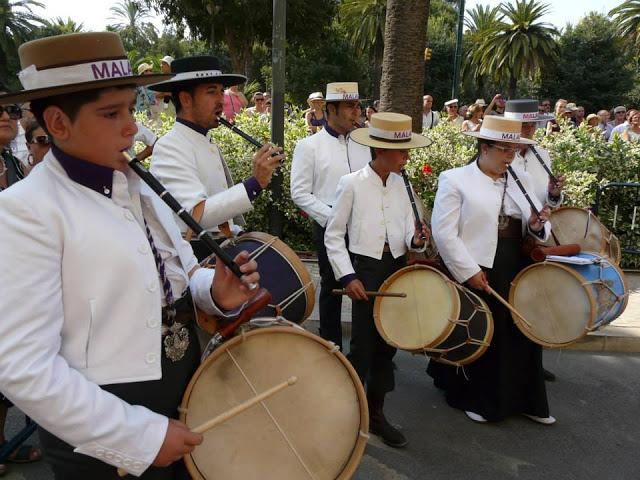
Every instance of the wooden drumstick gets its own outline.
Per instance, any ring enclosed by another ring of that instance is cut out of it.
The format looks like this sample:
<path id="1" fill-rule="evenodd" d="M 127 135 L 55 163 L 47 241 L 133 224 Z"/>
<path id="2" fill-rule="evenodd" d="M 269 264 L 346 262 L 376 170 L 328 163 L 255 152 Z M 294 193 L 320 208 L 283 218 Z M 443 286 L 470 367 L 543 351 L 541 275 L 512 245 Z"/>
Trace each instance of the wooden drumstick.
<path id="1" fill-rule="evenodd" d="M 508 302 L 491 287 L 492 286 L 487 285 L 486 287 L 491 295 L 492 295 L 499 301 L 514 314 L 518 317 L 530 328 L 533 326 L 519 313 L 517 309 Z"/>
<path id="2" fill-rule="evenodd" d="M 408 297 L 406 293 L 385 292 L 379 291 L 365 291 L 365 295 L 372 297 L 387 297 L 404 298 Z M 331 294 L 338 295 L 347 295 L 346 289 L 333 289 Z"/>
<path id="3" fill-rule="evenodd" d="M 245 411 L 266 399 L 272 396 L 286 388 L 295 384 L 298 380 L 296 376 L 292 376 L 288 380 L 277 385 L 246 401 L 190 430 L 195 433 L 203 433 L 221 424 Z M 129 474 L 127 471 L 119 467 L 118 474 L 121 478 Z"/>

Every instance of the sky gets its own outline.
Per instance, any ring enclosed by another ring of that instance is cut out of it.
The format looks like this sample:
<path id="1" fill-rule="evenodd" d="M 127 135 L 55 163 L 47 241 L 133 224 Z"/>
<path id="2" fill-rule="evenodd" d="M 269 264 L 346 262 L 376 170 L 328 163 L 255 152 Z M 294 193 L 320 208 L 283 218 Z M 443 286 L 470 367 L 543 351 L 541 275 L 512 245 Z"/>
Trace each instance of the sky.
<path id="1" fill-rule="evenodd" d="M 116 0 L 39 0 L 45 5 L 45 9 L 38 9 L 34 11 L 45 18 L 70 17 L 77 22 L 84 24 L 85 30 L 103 30 L 107 24 L 115 22 L 111 18 L 110 7 L 118 3 Z M 610 10 L 620 4 L 624 0 L 545 0 L 550 6 L 550 13 L 542 19 L 560 28 L 564 28 L 568 22 L 575 24 L 586 14 L 592 11 L 606 14 Z M 466 10 L 471 9 L 477 4 L 489 5 L 494 6 L 499 4 L 501 0 L 466 0 Z M 156 17 L 152 20 L 158 29 L 162 31 L 162 23 L 160 18 Z"/>

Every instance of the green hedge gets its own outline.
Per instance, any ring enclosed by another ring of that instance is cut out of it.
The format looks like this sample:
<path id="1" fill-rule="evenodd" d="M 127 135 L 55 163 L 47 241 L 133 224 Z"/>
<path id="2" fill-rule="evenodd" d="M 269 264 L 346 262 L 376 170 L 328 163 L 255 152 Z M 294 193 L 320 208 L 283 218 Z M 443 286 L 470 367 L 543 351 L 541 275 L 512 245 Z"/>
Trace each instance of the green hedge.
<path id="1" fill-rule="evenodd" d="M 600 133 L 584 125 L 577 129 L 564 124 L 560 133 L 545 137 L 541 129 L 537 134 L 537 139 L 544 148 L 548 149 L 554 162 L 554 170 L 566 176 L 565 204 L 586 208 L 594 204 L 597 187 L 612 182 L 640 182 L 640 144 L 630 144 L 617 139 L 611 143 L 606 143 Z M 430 147 L 411 151 L 411 157 L 406 169 L 418 194 L 429 209 L 433 204 L 439 174 L 444 170 L 466 164 L 475 153 L 476 143 L 474 139 L 461 134 L 457 127 L 442 123 L 426 134 L 434 141 Z M 254 209 L 246 215 L 249 231 L 268 231 L 268 211 L 272 208 L 279 208 L 286 216 L 284 239 L 292 248 L 299 250 L 312 250 L 311 222 L 291 201 L 289 195 L 290 170 L 293 151 L 298 140 L 307 135 L 301 112 L 297 111 L 285 123 L 285 143 L 286 161 L 277 174 L 283 175 L 284 198 L 277 203 L 273 201 L 270 190 L 263 193 L 254 204 Z M 615 233 L 626 247 L 640 249 L 640 211 L 637 212 L 635 230 L 630 230 L 634 206 L 640 206 L 638 189 L 613 190 L 604 195 L 600 207 L 600 215 L 607 227 L 613 224 L 614 208 L 618 205 Z M 237 182 L 251 175 L 251 161 L 255 148 L 230 130 L 222 127 L 212 130 L 211 135 L 220 148 Z M 266 142 L 270 139 L 269 123 L 263 119 L 242 114 L 236 117 L 237 126 L 261 141 Z M 173 119 L 165 117 L 160 125 L 148 125 L 160 136 L 172 127 Z M 627 268 L 640 268 L 640 256 L 625 255 L 623 263 Z"/>

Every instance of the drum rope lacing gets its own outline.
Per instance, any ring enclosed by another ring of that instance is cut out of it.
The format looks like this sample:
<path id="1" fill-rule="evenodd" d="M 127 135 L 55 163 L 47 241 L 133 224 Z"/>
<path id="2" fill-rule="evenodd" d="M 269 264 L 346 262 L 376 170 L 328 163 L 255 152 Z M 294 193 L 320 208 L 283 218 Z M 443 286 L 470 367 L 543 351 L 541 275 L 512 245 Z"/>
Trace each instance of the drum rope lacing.
<path id="1" fill-rule="evenodd" d="M 607 307 L 606 314 L 602 316 L 602 320 L 591 327 L 587 328 L 588 331 L 593 331 L 601 327 L 604 323 L 605 319 L 611 315 L 614 309 L 618 306 L 618 302 L 621 302 L 630 295 L 628 291 L 619 296 L 608 283 L 604 280 L 604 271 L 606 265 L 612 266 L 612 264 L 604 260 L 600 259 L 593 262 L 598 265 L 599 271 L 599 278 L 591 281 L 583 282 L 582 285 L 587 286 L 595 285 L 597 291 L 597 287 L 604 288 L 610 292 L 617 301 L 603 305 Z M 596 296 L 600 299 L 600 295 Z"/>
<path id="2" fill-rule="evenodd" d="M 311 479 L 315 480 L 316 478 L 302 458 L 300 454 L 296 449 L 282 427 L 276 419 L 264 401 L 260 402 L 260 403 L 272 421 L 295 456 Z M 227 349 L 226 352 L 238 370 L 253 393 L 257 396 L 258 394 L 256 389 L 229 349 Z"/>

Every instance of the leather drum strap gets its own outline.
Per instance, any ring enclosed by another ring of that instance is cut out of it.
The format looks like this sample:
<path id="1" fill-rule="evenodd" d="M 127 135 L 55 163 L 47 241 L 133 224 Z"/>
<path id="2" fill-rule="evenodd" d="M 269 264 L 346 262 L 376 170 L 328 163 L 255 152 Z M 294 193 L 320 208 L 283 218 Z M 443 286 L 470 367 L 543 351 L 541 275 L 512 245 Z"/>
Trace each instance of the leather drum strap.
<path id="1" fill-rule="evenodd" d="M 195 222 L 200 222 L 204 212 L 205 204 L 205 199 L 194 206 L 191 212 L 192 217 L 197 221 Z M 230 239 L 233 235 L 228 222 L 223 222 L 222 224 L 218 225 L 218 229 L 223 236 Z M 192 240 L 194 232 L 189 227 L 184 235 L 184 239 L 188 242 Z"/>

